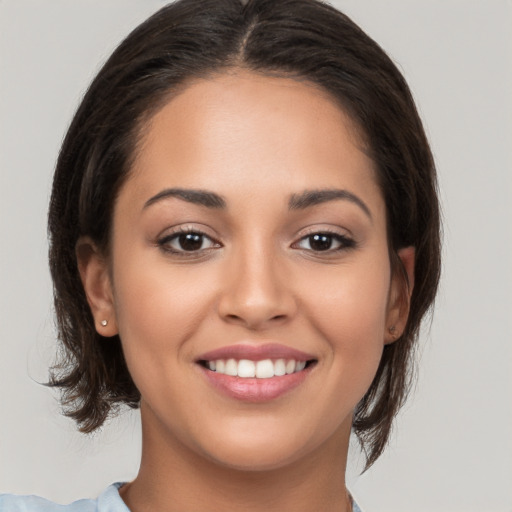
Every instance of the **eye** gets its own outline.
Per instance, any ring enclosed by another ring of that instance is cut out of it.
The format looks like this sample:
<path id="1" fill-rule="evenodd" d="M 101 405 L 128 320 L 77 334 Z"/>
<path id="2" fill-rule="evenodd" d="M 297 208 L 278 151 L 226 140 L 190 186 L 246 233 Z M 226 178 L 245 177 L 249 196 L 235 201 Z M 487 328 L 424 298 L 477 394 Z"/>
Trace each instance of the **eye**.
<path id="1" fill-rule="evenodd" d="M 197 231 L 183 231 L 169 235 L 168 235 L 158 240 L 158 245 L 164 250 L 173 253 L 192 253 L 207 250 L 216 247 L 220 245 L 205 234 Z"/>
<path id="2" fill-rule="evenodd" d="M 321 232 L 308 235 L 299 240 L 296 245 L 298 248 L 315 252 L 320 252 L 335 251 L 354 247 L 355 243 L 353 240 L 345 236 L 336 233 L 322 232 Z"/>

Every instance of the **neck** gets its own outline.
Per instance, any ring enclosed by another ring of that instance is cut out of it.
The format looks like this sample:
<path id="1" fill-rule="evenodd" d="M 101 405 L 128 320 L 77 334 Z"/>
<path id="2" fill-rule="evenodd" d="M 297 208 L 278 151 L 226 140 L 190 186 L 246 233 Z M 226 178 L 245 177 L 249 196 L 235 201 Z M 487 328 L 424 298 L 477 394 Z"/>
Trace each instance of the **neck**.
<path id="1" fill-rule="evenodd" d="M 349 512 L 351 507 L 344 480 L 350 430 L 350 425 L 312 453 L 275 468 L 259 470 L 248 470 L 233 468 L 207 458 L 186 446 L 167 432 L 158 432 L 158 426 L 145 423 L 143 413 L 143 446 L 140 470 L 135 480 L 121 488 L 120 495 L 132 512 L 147 512 L 157 510 L 161 512 L 184 512 L 200 510 L 206 512 L 221 510 L 228 512 L 242 510 L 249 512 L 309 512 L 314 509 L 328 512 Z"/>

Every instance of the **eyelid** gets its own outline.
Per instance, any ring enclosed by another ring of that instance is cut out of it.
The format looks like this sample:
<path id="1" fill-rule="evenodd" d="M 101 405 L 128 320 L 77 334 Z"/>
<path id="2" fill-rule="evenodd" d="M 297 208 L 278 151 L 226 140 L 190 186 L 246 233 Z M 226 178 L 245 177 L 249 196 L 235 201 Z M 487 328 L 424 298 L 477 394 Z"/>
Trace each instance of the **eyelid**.
<path id="1" fill-rule="evenodd" d="M 307 226 L 297 232 L 296 239 L 298 240 L 316 234 L 329 234 L 329 235 L 342 237 L 348 239 L 354 239 L 353 235 L 348 229 L 328 224 L 317 224 L 313 225 Z"/>
<path id="2" fill-rule="evenodd" d="M 213 240 L 217 241 L 217 236 L 212 233 L 212 229 L 202 224 L 192 223 L 181 223 L 176 225 L 168 226 L 162 230 L 156 235 L 155 240 L 158 241 L 165 238 L 180 234 L 195 233 L 203 235 Z"/>

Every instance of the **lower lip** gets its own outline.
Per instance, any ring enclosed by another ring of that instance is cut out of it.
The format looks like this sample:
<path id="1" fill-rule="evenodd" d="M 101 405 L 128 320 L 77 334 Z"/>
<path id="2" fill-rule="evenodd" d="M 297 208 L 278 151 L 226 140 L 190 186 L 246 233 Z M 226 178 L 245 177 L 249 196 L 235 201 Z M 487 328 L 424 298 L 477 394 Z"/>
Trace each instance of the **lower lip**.
<path id="1" fill-rule="evenodd" d="M 312 369 L 308 367 L 301 371 L 291 374 L 264 379 L 252 378 L 244 378 L 226 375 L 201 367 L 208 380 L 217 390 L 230 397 L 239 400 L 249 402 L 263 402 L 273 400 L 289 392 L 299 386 L 307 377 Z"/>

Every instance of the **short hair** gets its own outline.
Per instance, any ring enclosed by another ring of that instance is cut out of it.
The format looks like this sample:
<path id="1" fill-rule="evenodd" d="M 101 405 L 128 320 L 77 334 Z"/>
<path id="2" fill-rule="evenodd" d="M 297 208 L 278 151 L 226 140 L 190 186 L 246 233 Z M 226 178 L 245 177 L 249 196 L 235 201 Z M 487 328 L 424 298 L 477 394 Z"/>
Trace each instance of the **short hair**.
<path id="1" fill-rule="evenodd" d="M 79 236 L 88 236 L 108 254 L 113 210 L 117 194 L 129 174 L 143 130 L 151 116 L 192 79 L 212 76 L 230 68 L 242 68 L 261 74 L 305 80 L 328 92 L 358 127 L 367 152 L 376 165 L 378 182 L 386 204 L 388 242 L 392 270 L 404 274 L 396 251 L 407 246 L 415 246 L 415 280 L 406 329 L 396 342 L 386 345 L 373 382 L 355 410 L 353 428 L 366 455 L 367 468 L 381 455 L 389 437 L 393 420 L 404 402 L 412 381 L 415 348 L 421 321 L 433 304 L 440 275 L 440 217 L 434 161 L 409 88 L 399 70 L 381 48 L 347 16 L 320 0 L 179 0 L 159 10 L 127 36 L 104 65 L 85 94 L 64 139 L 56 167 L 49 211 L 50 267 L 54 285 L 54 300 L 60 345 L 59 362 L 51 369 L 49 385 L 60 388 L 64 413 L 76 421 L 81 432 L 92 432 L 123 404 L 137 408 L 141 397 L 128 371 L 118 336 L 107 340 L 97 333 L 78 271 L 75 248 Z"/>

